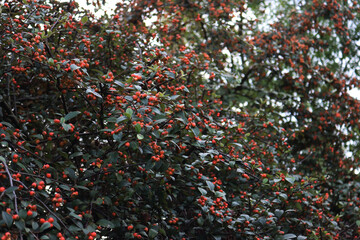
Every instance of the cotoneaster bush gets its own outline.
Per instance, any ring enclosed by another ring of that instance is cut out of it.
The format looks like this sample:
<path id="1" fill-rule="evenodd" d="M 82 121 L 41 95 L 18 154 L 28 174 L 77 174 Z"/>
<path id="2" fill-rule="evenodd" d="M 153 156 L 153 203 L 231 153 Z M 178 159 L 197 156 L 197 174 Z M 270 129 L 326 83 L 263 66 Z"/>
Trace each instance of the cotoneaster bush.
<path id="1" fill-rule="evenodd" d="M 356 2 L 314 1 L 307 3 L 299 0 L 296 7 L 284 1 L 276 1 L 275 18 L 269 20 L 262 14 L 269 6 L 267 1 L 204 0 L 180 1 L 133 1 L 118 4 L 114 14 L 97 18 L 79 7 L 76 2 L 38 1 L 4 1 L 1 7 L 0 42 L 0 180 L 0 239 L 355 239 L 359 238 L 359 178 L 357 174 L 359 154 L 359 102 L 347 93 L 359 84 L 357 71 L 358 7 Z M 250 13 L 259 19 L 251 19 Z"/>

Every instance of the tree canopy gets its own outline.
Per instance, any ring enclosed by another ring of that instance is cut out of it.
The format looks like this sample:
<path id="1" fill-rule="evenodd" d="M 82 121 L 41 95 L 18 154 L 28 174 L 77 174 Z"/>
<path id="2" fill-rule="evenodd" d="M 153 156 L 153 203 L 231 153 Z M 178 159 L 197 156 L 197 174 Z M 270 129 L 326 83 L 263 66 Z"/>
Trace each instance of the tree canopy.
<path id="1" fill-rule="evenodd" d="M 147 0 L 119 1 L 114 13 L 96 17 L 73 1 L 60 2 L 53 0 L 5 0 L 0 7 L 0 239 L 273 239 L 358 239 L 360 235 L 359 126 L 360 102 L 349 94 L 350 90 L 359 87 L 359 6 L 356 1 L 340 0 L 287 1 L 281 0 Z M 95 5 L 102 8 L 98 0 Z"/>

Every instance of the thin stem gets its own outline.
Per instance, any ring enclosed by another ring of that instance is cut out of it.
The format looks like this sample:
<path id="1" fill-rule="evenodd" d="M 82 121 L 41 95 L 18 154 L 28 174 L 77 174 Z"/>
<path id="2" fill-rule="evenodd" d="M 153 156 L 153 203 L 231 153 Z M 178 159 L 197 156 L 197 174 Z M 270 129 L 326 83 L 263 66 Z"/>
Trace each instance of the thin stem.
<path id="1" fill-rule="evenodd" d="M 55 212 L 52 211 L 42 200 L 35 195 L 34 198 L 42 204 L 44 208 L 56 218 L 64 227 L 73 237 L 75 235 L 70 231 L 66 225 L 55 213 Z M 20 183 L 26 190 L 30 190 L 29 189 L 24 183 L 19 180 L 15 180 L 14 178 L 14 181 Z"/>
<path id="2" fill-rule="evenodd" d="M 5 158 L 3 161 L 2 159 L 4 167 L 7 174 L 9 178 L 10 186 L 12 187 L 14 186 L 13 181 L 13 179 L 8 167 L 5 161 Z M 11 191 L 13 192 L 14 198 L 14 202 L 15 210 L 16 214 L 19 214 L 18 209 L 17 196 L 15 190 Z M 19 231 L 20 237 L 20 239 L 24 239 L 23 238 L 21 231 Z"/>

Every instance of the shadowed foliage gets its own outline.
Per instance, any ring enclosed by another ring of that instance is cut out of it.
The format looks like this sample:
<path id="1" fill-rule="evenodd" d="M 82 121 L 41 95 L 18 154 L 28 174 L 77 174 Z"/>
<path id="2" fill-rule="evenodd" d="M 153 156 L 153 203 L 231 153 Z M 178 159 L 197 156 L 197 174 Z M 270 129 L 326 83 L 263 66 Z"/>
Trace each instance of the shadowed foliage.
<path id="1" fill-rule="evenodd" d="M 355 1 L 318 0 L 308 1 L 173 0 L 123 1 L 117 4 L 114 13 L 96 17 L 75 2 L 60 2 L 52 0 L 1 0 L 0 12 L 0 239 L 272 239 L 359 239 L 359 208 L 359 129 L 360 105 L 358 100 L 349 95 L 350 90 L 359 86 L 359 7 Z"/>

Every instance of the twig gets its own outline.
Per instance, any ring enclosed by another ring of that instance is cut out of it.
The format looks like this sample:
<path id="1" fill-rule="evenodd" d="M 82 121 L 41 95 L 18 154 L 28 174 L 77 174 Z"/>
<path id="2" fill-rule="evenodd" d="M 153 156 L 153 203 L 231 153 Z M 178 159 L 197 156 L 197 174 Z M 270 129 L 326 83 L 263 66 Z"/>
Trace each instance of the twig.
<path id="1" fill-rule="evenodd" d="M 15 186 L 13 184 L 13 179 L 10 172 L 8 167 L 5 161 L 3 161 L 3 164 L 5 168 L 5 170 L 9 177 L 10 185 L 11 187 Z M 13 190 L 14 197 L 14 201 L 15 209 L 16 213 L 18 214 L 17 196 L 16 195 L 15 190 Z"/>
<path id="2" fill-rule="evenodd" d="M 84 99 L 89 105 L 96 114 L 98 114 L 97 110 L 96 110 L 89 100 L 88 100 L 86 96 L 85 97 L 81 91 L 78 91 L 78 92 Z"/>
<path id="3" fill-rule="evenodd" d="M 3 161 L 3 164 L 5 168 L 6 173 L 8 174 L 10 185 L 12 187 L 14 186 L 13 181 L 13 179 L 8 167 L 5 161 L 5 159 L 1 161 Z M 16 214 L 19 214 L 18 210 L 17 197 L 15 190 L 13 190 L 14 199 L 14 203 L 15 209 Z M 19 231 L 20 237 L 20 239 L 24 239 L 23 238 L 21 231 Z"/>
<path id="4" fill-rule="evenodd" d="M 135 43 L 136 47 L 140 48 L 139 49 L 139 56 L 141 60 L 143 58 L 142 51 L 140 45 L 136 42 Z"/>
<path id="5" fill-rule="evenodd" d="M 201 27 L 204 34 L 204 37 L 206 41 L 208 41 L 208 37 L 206 29 L 205 29 L 203 21 L 200 21 Z"/>
<path id="6" fill-rule="evenodd" d="M 15 148 L 21 149 L 21 150 L 26 152 L 30 154 L 36 158 L 44 162 L 48 162 L 47 161 L 34 153 L 22 147 L 17 145 L 17 144 L 12 143 L 10 140 L 4 139 L 2 140 L 7 142 Z"/>
<path id="7" fill-rule="evenodd" d="M 34 198 L 41 203 L 46 210 L 50 213 L 57 219 L 71 235 L 75 237 L 75 235 L 71 232 L 63 221 L 50 209 L 48 207 L 42 200 L 35 195 Z M 14 178 L 14 181 L 19 183 L 27 190 L 29 189 L 24 183 L 19 180 L 15 180 Z"/>
<path id="8" fill-rule="evenodd" d="M 16 116 L 11 109 L 11 105 L 10 107 L 8 103 L 7 103 L 3 97 L 2 98 L 1 96 L 2 100 L 0 100 L 0 106 L 2 106 L 9 115 L 8 116 L 12 119 L 15 126 L 20 129 L 21 127 L 21 125 L 19 121 Z"/>
<path id="9" fill-rule="evenodd" d="M 50 29 L 50 32 L 52 32 L 54 28 L 57 24 L 62 16 L 60 15 Z"/>
<path id="10" fill-rule="evenodd" d="M 53 178 L 50 178 L 46 177 L 33 174 L 19 171 L 16 171 L 10 168 L 13 172 L 19 173 L 19 174 L 33 177 L 42 179 L 46 180 L 45 179 L 51 180 L 51 181 L 66 185 L 70 186 L 71 187 L 76 187 L 76 185 L 71 184 L 63 182 Z"/>
<path id="11" fill-rule="evenodd" d="M 39 240 L 39 239 L 32 231 L 31 233 L 34 237 L 35 239 Z"/>

